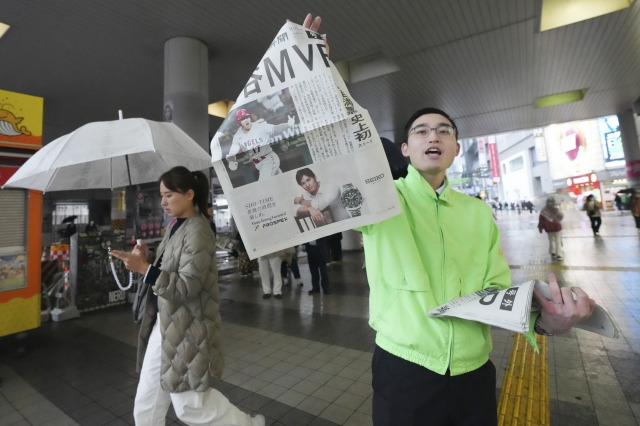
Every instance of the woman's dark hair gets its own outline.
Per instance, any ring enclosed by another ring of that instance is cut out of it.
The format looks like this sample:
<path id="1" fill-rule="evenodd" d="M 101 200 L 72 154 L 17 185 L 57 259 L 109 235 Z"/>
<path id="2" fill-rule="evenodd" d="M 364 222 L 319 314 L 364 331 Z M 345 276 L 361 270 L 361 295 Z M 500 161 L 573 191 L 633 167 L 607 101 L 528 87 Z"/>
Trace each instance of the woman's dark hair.
<path id="1" fill-rule="evenodd" d="M 212 220 L 208 213 L 209 193 L 209 185 L 208 178 L 200 171 L 191 172 L 185 167 L 181 166 L 177 166 L 162 174 L 158 181 L 163 183 L 166 188 L 172 191 L 184 194 L 190 189 L 194 191 L 193 204 L 198 208 L 199 212 L 209 220 Z"/>
<path id="2" fill-rule="evenodd" d="M 405 141 L 407 141 L 411 127 L 414 121 L 421 116 L 427 114 L 439 114 L 443 116 L 449 120 L 451 124 L 455 131 L 456 139 L 458 135 L 458 130 L 456 125 L 453 119 L 445 112 L 439 109 L 431 107 L 427 107 L 414 112 L 406 123 L 404 129 Z"/>

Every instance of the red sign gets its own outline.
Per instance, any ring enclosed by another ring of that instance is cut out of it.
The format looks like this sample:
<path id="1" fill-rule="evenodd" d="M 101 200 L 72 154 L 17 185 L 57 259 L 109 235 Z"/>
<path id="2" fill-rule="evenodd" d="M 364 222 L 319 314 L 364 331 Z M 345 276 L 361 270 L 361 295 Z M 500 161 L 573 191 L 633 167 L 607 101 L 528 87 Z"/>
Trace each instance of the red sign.
<path id="1" fill-rule="evenodd" d="M 629 160 L 631 161 L 626 161 L 626 172 L 627 178 L 639 178 L 640 176 L 640 160 Z"/>
<path id="2" fill-rule="evenodd" d="M 2 166 L 0 166 L 0 186 L 4 185 L 9 178 L 18 170 L 18 167 Z"/>
<path id="3" fill-rule="evenodd" d="M 500 178 L 500 168 L 498 158 L 497 147 L 496 142 L 494 136 L 488 136 L 488 147 L 490 166 L 493 180 L 496 181 L 496 178 Z"/>

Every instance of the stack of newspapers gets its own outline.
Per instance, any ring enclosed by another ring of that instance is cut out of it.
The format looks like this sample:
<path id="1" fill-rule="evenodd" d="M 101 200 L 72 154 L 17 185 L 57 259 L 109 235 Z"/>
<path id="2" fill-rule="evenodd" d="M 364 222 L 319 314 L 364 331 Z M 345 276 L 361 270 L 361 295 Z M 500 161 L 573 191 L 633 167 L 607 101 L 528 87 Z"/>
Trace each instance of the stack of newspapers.
<path id="1" fill-rule="evenodd" d="M 530 327 L 531 312 L 540 311 L 540 307 L 533 298 L 533 291 L 534 287 L 549 300 L 551 300 L 551 292 L 548 284 L 540 280 L 535 279 L 502 290 L 490 288 L 460 297 L 435 308 L 426 313 L 430 317 L 454 317 L 473 320 L 517 332 L 524 333 L 528 331 Z M 610 337 L 618 337 L 617 328 L 608 313 L 601 306 L 597 305 L 591 317 L 573 327 Z"/>

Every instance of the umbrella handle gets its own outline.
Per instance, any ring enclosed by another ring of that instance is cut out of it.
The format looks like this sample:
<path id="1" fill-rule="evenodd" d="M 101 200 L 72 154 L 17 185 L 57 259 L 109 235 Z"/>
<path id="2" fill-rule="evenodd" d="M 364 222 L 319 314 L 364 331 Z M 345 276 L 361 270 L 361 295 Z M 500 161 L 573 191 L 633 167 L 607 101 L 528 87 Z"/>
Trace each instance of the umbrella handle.
<path id="1" fill-rule="evenodd" d="M 133 279 L 133 272 L 129 270 L 129 281 L 128 286 L 124 287 L 121 283 L 117 274 L 113 260 L 112 260 L 110 256 L 110 264 L 113 275 L 118 286 L 121 290 L 125 291 L 131 288 L 132 287 Z"/>
<path id="2" fill-rule="evenodd" d="M 115 280 L 119 288 L 124 291 L 128 290 L 132 285 L 133 279 L 133 275 L 132 271 L 129 271 L 129 283 L 127 287 L 122 286 L 118 277 L 112 257 L 111 252 L 111 248 L 110 243 L 108 240 L 107 245 L 108 257 L 110 264 L 111 269 Z"/>

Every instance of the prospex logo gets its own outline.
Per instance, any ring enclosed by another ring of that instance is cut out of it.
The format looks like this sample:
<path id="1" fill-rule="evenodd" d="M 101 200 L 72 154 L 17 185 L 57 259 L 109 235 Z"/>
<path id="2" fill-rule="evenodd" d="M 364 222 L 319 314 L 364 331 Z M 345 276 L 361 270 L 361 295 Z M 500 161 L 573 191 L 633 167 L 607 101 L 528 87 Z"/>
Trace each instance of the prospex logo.
<path id="1" fill-rule="evenodd" d="M 376 176 L 369 178 L 368 177 L 365 181 L 365 184 L 367 184 L 375 182 L 382 179 L 384 177 L 384 173 L 383 173 Z"/>

